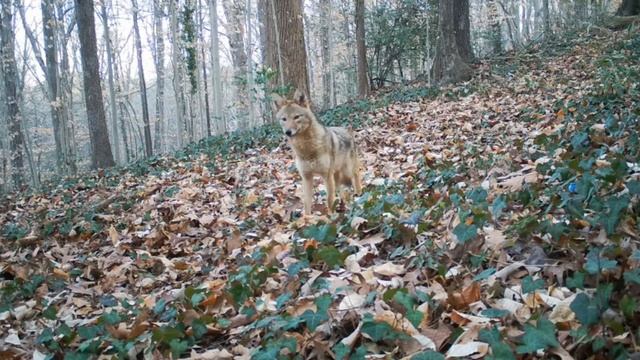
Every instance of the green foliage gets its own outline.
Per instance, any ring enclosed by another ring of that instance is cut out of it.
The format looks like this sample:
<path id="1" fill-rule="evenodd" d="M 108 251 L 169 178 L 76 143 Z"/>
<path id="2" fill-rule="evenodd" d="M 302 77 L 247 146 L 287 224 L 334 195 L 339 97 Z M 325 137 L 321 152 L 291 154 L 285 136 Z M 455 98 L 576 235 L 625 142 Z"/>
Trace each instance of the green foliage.
<path id="1" fill-rule="evenodd" d="M 369 336 L 374 342 L 388 341 L 399 340 L 406 340 L 409 336 L 394 329 L 392 326 L 385 322 L 380 322 L 373 320 L 373 318 L 370 314 L 366 314 L 363 318 L 361 332 Z"/>
<path id="2" fill-rule="evenodd" d="M 492 354 L 486 358 L 492 360 L 515 360 L 516 358 L 510 346 L 505 343 L 504 342 L 498 328 L 494 326 L 490 329 L 484 329 L 480 330 L 479 335 L 479 340 L 488 343 L 491 348 Z"/>
<path id="3" fill-rule="evenodd" d="M 184 43 L 185 52 L 184 57 L 186 62 L 187 70 L 191 86 L 190 89 L 192 96 L 197 93 L 198 85 L 197 63 L 198 59 L 197 54 L 197 43 L 194 17 L 195 9 L 190 6 L 190 2 L 188 0 L 184 5 L 181 16 L 183 30 L 182 34 L 182 40 Z"/>
<path id="4" fill-rule="evenodd" d="M 550 321 L 544 318 L 539 318 L 535 327 L 529 324 L 525 324 L 525 333 L 523 337 L 523 345 L 518 346 L 516 350 L 518 354 L 534 353 L 538 350 L 543 350 L 551 347 L 555 347 L 559 346 L 555 333 L 555 325 Z"/>

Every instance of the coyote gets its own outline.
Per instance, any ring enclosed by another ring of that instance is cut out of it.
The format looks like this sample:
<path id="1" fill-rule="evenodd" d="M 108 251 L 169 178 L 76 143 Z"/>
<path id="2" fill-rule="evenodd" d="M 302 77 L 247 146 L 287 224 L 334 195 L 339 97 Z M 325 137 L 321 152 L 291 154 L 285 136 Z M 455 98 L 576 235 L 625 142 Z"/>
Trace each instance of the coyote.
<path id="1" fill-rule="evenodd" d="M 359 170 L 360 165 L 352 130 L 340 127 L 326 127 L 317 120 L 310 108 L 306 95 L 301 90 L 296 90 L 292 101 L 275 94 L 272 95 L 272 104 L 277 120 L 281 125 L 294 151 L 296 165 L 303 182 L 303 192 L 304 214 L 311 215 L 313 192 L 313 175 L 319 175 L 323 178 L 327 191 L 327 213 L 332 213 L 336 186 L 354 186 L 356 196 L 361 193 L 362 188 Z M 342 193 L 341 199 L 346 200 Z"/>

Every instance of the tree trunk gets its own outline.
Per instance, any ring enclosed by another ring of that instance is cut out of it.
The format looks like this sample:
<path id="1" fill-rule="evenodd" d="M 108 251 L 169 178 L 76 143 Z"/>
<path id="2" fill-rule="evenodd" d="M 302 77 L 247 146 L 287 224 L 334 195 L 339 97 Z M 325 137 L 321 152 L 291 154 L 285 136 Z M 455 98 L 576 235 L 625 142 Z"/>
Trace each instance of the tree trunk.
<path id="1" fill-rule="evenodd" d="M 223 0 L 223 7 L 227 21 L 226 28 L 234 70 L 234 81 L 237 92 L 235 100 L 237 116 L 240 120 L 241 127 L 245 128 L 247 124 L 247 120 L 249 116 L 249 102 L 247 88 L 247 69 L 248 59 L 244 40 L 245 30 L 245 5 L 243 0 Z"/>
<path id="2" fill-rule="evenodd" d="M 163 151 L 164 147 L 163 137 L 165 136 L 164 120 L 165 76 L 165 70 L 164 55 L 165 51 L 164 40 L 164 29 L 163 22 L 164 14 L 163 10 L 164 6 L 163 4 L 164 0 L 154 0 L 154 25 L 153 29 L 154 53 L 154 62 L 156 70 L 156 84 L 157 86 L 155 108 L 155 118 L 154 141 L 156 152 L 159 153 Z"/>
<path id="3" fill-rule="evenodd" d="M 176 111 L 178 147 L 182 147 L 184 142 L 184 134 L 186 107 L 184 88 L 182 63 L 180 59 L 180 40 L 178 36 L 178 21 L 176 3 L 175 1 L 169 1 L 170 29 L 172 48 L 173 85 L 176 102 Z"/>
<path id="4" fill-rule="evenodd" d="M 193 142 L 195 138 L 196 99 L 198 92 L 198 71 L 197 67 L 198 59 L 197 51 L 195 22 L 193 18 L 195 7 L 193 0 L 186 0 L 183 9 L 182 17 L 183 23 L 183 31 L 184 45 L 186 53 L 186 58 L 185 58 L 187 74 L 189 78 L 188 107 L 188 115 L 187 132 L 189 136 L 189 142 Z"/>
<path id="5" fill-rule="evenodd" d="M 56 164 L 58 173 L 64 175 L 75 174 L 77 169 L 75 161 L 75 150 L 71 145 L 71 141 L 67 136 L 74 136 L 69 131 L 68 109 L 69 105 L 62 95 L 58 57 L 58 52 L 60 40 L 56 28 L 60 27 L 56 18 L 53 0 L 42 0 L 41 7 L 43 22 L 43 32 L 45 61 L 41 57 L 41 51 L 37 41 L 26 19 L 24 7 L 18 2 L 18 9 L 20 13 L 24 30 L 30 42 L 37 61 L 45 75 L 47 86 L 45 92 L 48 100 L 54 132 L 54 140 L 56 148 Z"/>
<path id="6" fill-rule="evenodd" d="M 453 83 L 470 79 L 472 75 L 472 70 L 459 54 L 456 37 L 456 27 L 455 22 L 456 16 L 454 3 L 461 0 L 450 1 L 452 0 L 439 0 L 439 34 L 434 61 L 432 67 L 432 77 L 435 82 L 442 84 Z"/>
<path id="7" fill-rule="evenodd" d="M 500 21 L 500 11 L 496 2 L 496 0 L 489 0 L 488 9 L 490 16 L 491 20 L 491 41 L 494 54 L 499 54 L 503 52 L 502 43 L 502 25 Z"/>
<path id="8" fill-rule="evenodd" d="M 455 23 L 455 33 L 456 43 L 458 47 L 458 52 L 463 61 L 469 63 L 473 62 L 474 57 L 471 42 L 470 27 L 469 4 L 469 0 L 453 0 L 454 5 Z"/>
<path id="9" fill-rule="evenodd" d="M 198 0 L 198 38 L 200 54 L 200 62 L 202 69 L 202 83 L 204 92 L 202 97 L 204 101 L 205 112 L 206 128 L 206 134 L 208 138 L 212 135 L 211 124 L 211 116 L 209 98 L 209 93 L 207 73 L 207 62 L 205 53 L 204 40 L 204 31 L 203 10 L 202 1 Z"/>
<path id="10" fill-rule="evenodd" d="M 331 69 L 332 65 L 331 60 L 331 50 L 330 39 L 331 4 L 331 0 L 319 0 L 320 28 L 320 40 L 322 64 L 322 86 L 323 90 L 322 93 L 322 108 L 327 109 L 332 107 L 331 76 Z"/>
<path id="11" fill-rule="evenodd" d="M 370 89 L 370 85 L 368 77 L 368 72 L 367 57 L 365 39 L 365 28 L 364 17 L 365 7 L 364 0 L 356 0 L 355 5 L 356 42 L 357 52 L 357 71 L 358 93 L 359 97 L 365 97 L 369 95 Z"/>
<path id="12" fill-rule="evenodd" d="M 13 12 L 11 0 L 2 0 L 0 3 L 0 45 L 2 72 L 2 76 L 4 91 L 4 100 L 6 105 L 9 141 L 11 154 L 10 153 L 12 170 L 11 168 L 12 179 L 16 188 L 19 188 L 24 185 L 24 173 L 25 143 L 22 128 L 22 120 L 18 103 L 17 88 L 18 72 L 15 57 L 15 35 L 12 22 Z"/>
<path id="13" fill-rule="evenodd" d="M 104 107 L 101 88 L 100 74 L 97 51 L 93 0 L 75 0 L 75 4 L 76 20 L 78 28 L 78 33 L 83 74 L 84 92 L 88 123 L 91 147 L 92 151 L 91 158 L 93 168 L 104 168 L 113 166 L 114 162 L 109 141 Z"/>
<path id="14" fill-rule="evenodd" d="M 255 85 L 253 61 L 252 55 L 253 53 L 252 42 L 253 44 L 252 33 L 251 10 L 252 6 L 251 0 L 246 0 L 246 7 L 245 15 L 246 23 L 246 28 L 247 40 L 246 45 L 247 67 L 246 69 L 247 73 L 247 87 L 248 113 L 248 118 L 249 126 L 251 127 L 255 126 L 256 122 L 255 109 L 254 104 L 256 99 L 254 95 L 255 93 Z"/>
<path id="15" fill-rule="evenodd" d="M 619 16 L 630 16 L 639 15 L 640 13 L 640 0 L 623 0 L 623 2 L 622 2 L 617 10 L 616 15 Z"/>
<path id="16" fill-rule="evenodd" d="M 70 68 L 68 45 L 70 34 L 67 29 L 71 30 L 76 26 L 75 19 L 69 21 L 65 21 L 65 8 L 63 3 L 59 2 L 55 2 L 55 8 L 56 20 L 59 25 L 56 30 L 57 38 L 60 42 L 59 51 L 60 51 L 59 86 L 58 94 L 62 104 L 68 104 L 63 109 L 65 122 L 61 123 L 64 134 L 62 138 L 66 142 L 65 147 L 68 151 L 71 160 L 69 164 L 72 174 L 77 173 L 77 145 L 75 139 L 74 113 L 72 108 L 73 100 L 73 94 L 72 87 L 73 77 Z"/>
<path id="17" fill-rule="evenodd" d="M 279 74 L 279 86 L 286 87 L 297 88 L 304 92 L 309 96 L 309 77 L 307 69 L 307 57 L 305 44 L 303 18 L 302 15 L 302 0 L 281 0 L 277 1 L 270 1 L 274 20 L 275 43 L 276 47 L 273 52 L 277 54 Z"/>
<path id="18" fill-rule="evenodd" d="M 217 0 L 209 0 L 209 6 L 211 29 L 211 50 L 212 72 L 211 70 L 213 93 L 213 115 L 216 125 L 217 133 L 222 133 L 226 132 L 227 128 L 226 122 L 224 117 L 222 95 L 222 87 L 220 63 L 218 24 L 217 5 Z"/>
<path id="19" fill-rule="evenodd" d="M 138 22 L 138 16 L 139 10 L 136 0 L 131 0 L 133 9 L 133 23 L 135 44 L 137 61 L 140 93 L 144 128 L 145 153 L 148 158 L 153 155 L 151 134 L 149 112 L 145 77 L 144 72 L 142 56 L 142 49 L 141 40 Z"/>
<path id="20" fill-rule="evenodd" d="M 551 23 L 549 5 L 549 0 L 542 0 L 543 4 L 542 8 L 544 25 L 544 33 L 546 37 L 550 37 L 552 35 L 551 30 Z"/>
<path id="21" fill-rule="evenodd" d="M 115 160 L 120 163 L 121 159 L 121 154 L 118 130 L 118 119 L 117 104 L 114 81 L 113 66 L 114 56 L 111 41 L 106 1 L 103 1 L 101 5 L 101 13 L 103 25 L 103 35 L 106 46 L 106 51 L 109 98 L 109 105 L 111 116 L 111 134 L 113 138 L 112 141 L 114 145 Z"/>

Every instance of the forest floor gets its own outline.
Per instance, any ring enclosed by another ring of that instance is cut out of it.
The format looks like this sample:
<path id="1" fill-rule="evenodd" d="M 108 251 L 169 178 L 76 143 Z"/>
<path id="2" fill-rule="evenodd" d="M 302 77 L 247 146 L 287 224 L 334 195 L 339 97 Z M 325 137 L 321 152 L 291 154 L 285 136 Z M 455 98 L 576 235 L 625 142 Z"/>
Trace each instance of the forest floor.
<path id="1" fill-rule="evenodd" d="M 322 114 L 328 124 L 353 124 L 363 158 L 365 193 L 332 217 L 299 218 L 301 187 L 290 151 L 278 129 L 269 127 L 201 142 L 170 157 L 155 158 L 130 167 L 66 180 L 42 193 L 17 195 L 0 203 L 0 335 L 0 358 L 71 358 L 149 358 L 188 357 L 203 359 L 364 359 L 525 358 L 626 359 L 638 355 L 640 272 L 639 165 L 640 34 L 623 31 L 604 36 L 584 35 L 509 55 L 497 62 L 480 62 L 473 81 L 439 90 L 413 86 L 345 105 Z M 315 199 L 320 214 L 324 194 L 320 191 Z"/>

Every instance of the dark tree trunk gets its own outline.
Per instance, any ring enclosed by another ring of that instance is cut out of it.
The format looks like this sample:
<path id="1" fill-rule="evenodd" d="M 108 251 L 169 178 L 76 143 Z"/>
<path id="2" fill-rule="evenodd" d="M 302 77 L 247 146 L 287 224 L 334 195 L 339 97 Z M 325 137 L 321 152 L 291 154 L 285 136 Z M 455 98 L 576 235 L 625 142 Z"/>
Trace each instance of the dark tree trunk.
<path id="1" fill-rule="evenodd" d="M 19 188 L 24 184 L 24 171 L 25 145 L 24 138 L 21 126 L 22 121 L 18 103 L 17 85 L 18 73 L 15 58 L 15 35 L 12 22 L 13 12 L 11 0 L 2 0 L 0 3 L 0 51 L 3 76 L 4 96 L 8 118 L 8 126 L 9 142 L 11 154 L 12 179 L 16 187 Z"/>
<path id="2" fill-rule="evenodd" d="M 455 31 L 456 43 L 458 47 L 458 53 L 465 62 L 469 63 L 473 62 L 474 57 L 471 42 L 470 27 L 469 0 L 449 0 L 454 2 L 455 26 Z"/>
<path id="3" fill-rule="evenodd" d="M 543 13 L 544 29 L 545 36 L 549 37 L 552 35 L 551 30 L 551 21 L 550 17 L 549 0 L 543 0 L 543 4 L 542 9 Z"/>
<path id="4" fill-rule="evenodd" d="M 135 45 L 136 49 L 140 92 L 144 129 L 145 151 L 146 156 L 149 157 L 153 155 L 151 134 L 149 114 L 147 93 L 146 88 L 146 83 L 144 75 L 141 40 L 138 22 L 138 14 L 139 12 L 137 2 L 136 0 L 132 0 L 133 14 L 133 21 Z"/>
<path id="5" fill-rule="evenodd" d="M 454 3 L 460 0 L 440 0 L 439 5 L 439 36 L 434 61 L 432 67 L 432 77 L 434 81 L 441 84 L 458 82 L 468 80 L 472 75 L 472 70 L 459 54 L 456 37 L 456 26 L 455 22 L 456 16 Z"/>
<path id="6" fill-rule="evenodd" d="M 154 146 L 157 152 L 162 152 L 163 150 L 164 123 L 165 72 L 164 57 L 165 52 L 163 19 L 164 15 L 163 10 L 163 5 L 161 0 L 154 0 L 154 41 L 156 76 L 156 83 L 157 87 L 155 107 L 155 118 L 154 141 Z"/>
<path id="7" fill-rule="evenodd" d="M 640 13 L 640 0 L 624 0 L 621 4 L 617 10 L 616 15 L 619 16 L 630 16 L 639 15 Z"/>
<path id="8" fill-rule="evenodd" d="M 364 17 L 365 7 L 364 0 L 356 0 L 355 5 L 356 40 L 357 56 L 357 67 L 358 89 L 358 95 L 361 97 L 366 97 L 370 91 L 370 84 L 367 76 L 368 72 L 367 56 L 366 52 L 365 35 L 365 28 Z"/>
<path id="9" fill-rule="evenodd" d="M 280 86 L 290 86 L 299 89 L 309 95 L 309 80 L 307 68 L 307 58 L 304 34 L 302 4 L 302 0 L 279 0 L 277 1 L 269 1 L 274 19 L 274 24 L 275 42 L 273 52 L 278 60 L 278 69 L 280 73 L 278 77 L 281 81 Z"/>
<path id="10" fill-rule="evenodd" d="M 83 73 L 84 93 L 88 124 L 92 154 L 91 153 L 92 168 L 104 168 L 114 166 L 114 161 L 109 141 L 101 85 L 97 50 L 93 0 L 75 0 L 75 9 Z"/>

